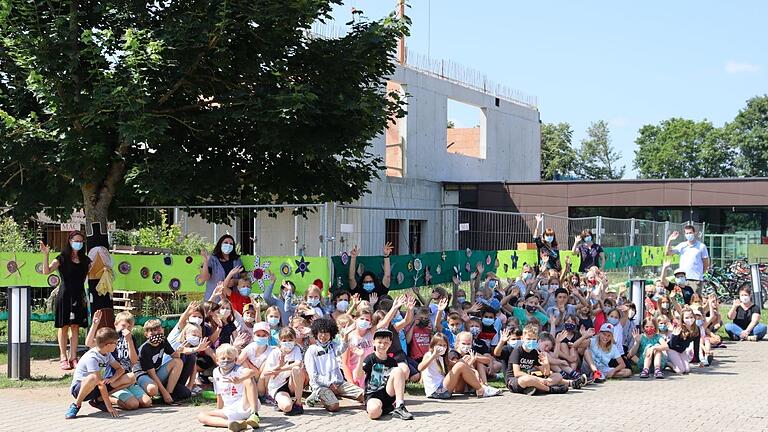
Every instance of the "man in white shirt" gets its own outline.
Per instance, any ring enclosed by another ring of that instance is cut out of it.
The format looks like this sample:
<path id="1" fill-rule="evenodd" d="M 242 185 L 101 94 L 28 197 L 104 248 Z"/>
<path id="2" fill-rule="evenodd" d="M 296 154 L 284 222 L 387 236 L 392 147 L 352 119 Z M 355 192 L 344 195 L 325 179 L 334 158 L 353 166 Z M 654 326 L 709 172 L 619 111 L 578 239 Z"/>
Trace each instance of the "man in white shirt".
<path id="1" fill-rule="evenodd" d="M 680 255 L 680 269 L 685 271 L 688 283 L 698 294 L 700 290 L 699 283 L 703 278 L 703 276 L 708 270 L 710 263 L 708 252 L 706 247 L 702 242 L 698 240 L 695 227 L 691 225 L 686 225 L 684 231 L 686 241 L 680 243 L 673 248 L 670 243 L 679 237 L 679 232 L 675 231 L 669 236 L 666 244 L 665 255 Z"/>

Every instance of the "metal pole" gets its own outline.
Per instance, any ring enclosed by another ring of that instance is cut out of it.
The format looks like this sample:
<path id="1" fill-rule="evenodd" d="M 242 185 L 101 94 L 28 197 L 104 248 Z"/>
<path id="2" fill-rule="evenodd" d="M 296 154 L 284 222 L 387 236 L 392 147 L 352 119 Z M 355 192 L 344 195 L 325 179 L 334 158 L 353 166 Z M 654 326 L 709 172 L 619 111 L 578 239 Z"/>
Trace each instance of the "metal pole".
<path id="1" fill-rule="evenodd" d="M 327 202 L 323 204 L 323 209 L 321 221 L 321 228 L 322 232 L 321 237 L 321 250 L 320 252 L 321 256 L 328 256 L 328 229 L 327 225 L 328 221 L 328 204 Z"/>
<path id="2" fill-rule="evenodd" d="M 296 256 L 298 255 L 298 215 L 294 215 L 294 237 L 293 235 L 294 242 L 294 251 L 293 255 Z"/>
<path id="3" fill-rule="evenodd" d="M 750 271 L 752 284 L 753 296 L 754 303 L 758 305 L 761 310 L 763 307 L 763 303 L 764 299 L 762 297 L 761 282 L 759 264 L 755 263 L 750 265 Z"/>
<path id="4" fill-rule="evenodd" d="M 631 247 L 635 245 L 635 219 L 631 217 L 630 224 L 630 237 L 629 241 Z"/>
<path id="5" fill-rule="evenodd" d="M 645 279 L 632 279 L 631 281 L 630 300 L 635 304 L 636 308 L 636 313 L 635 317 L 644 317 L 644 299 Z M 631 323 L 635 326 L 638 324 L 635 322 Z"/>
<path id="6" fill-rule="evenodd" d="M 30 370 L 30 317 L 31 311 L 30 292 L 31 288 L 28 286 L 14 286 L 8 288 L 10 306 L 8 312 L 8 377 L 12 379 L 28 379 L 31 377 Z"/>
<path id="7" fill-rule="evenodd" d="M 331 236 L 332 245 L 330 254 L 336 254 L 337 252 L 336 246 L 337 226 L 337 203 L 333 201 L 332 208 L 332 225 L 330 230 Z"/>
<path id="8" fill-rule="evenodd" d="M 597 227 L 597 231 L 595 234 L 597 238 L 596 239 L 597 244 L 602 244 L 601 239 L 603 229 L 602 224 L 602 217 L 597 215 L 596 220 Z"/>

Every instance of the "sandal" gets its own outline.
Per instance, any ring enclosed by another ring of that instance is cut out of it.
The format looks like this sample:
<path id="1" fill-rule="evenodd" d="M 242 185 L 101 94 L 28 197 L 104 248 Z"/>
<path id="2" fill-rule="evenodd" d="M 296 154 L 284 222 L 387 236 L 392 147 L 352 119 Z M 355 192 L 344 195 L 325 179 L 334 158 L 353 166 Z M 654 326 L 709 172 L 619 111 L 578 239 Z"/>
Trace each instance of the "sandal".
<path id="1" fill-rule="evenodd" d="M 61 369 L 66 371 L 68 370 L 72 370 L 73 368 L 71 365 L 70 361 L 69 361 L 66 359 L 60 359 L 59 364 Z"/>
<path id="2" fill-rule="evenodd" d="M 76 369 L 78 362 L 77 358 L 73 358 L 69 363 L 70 363 L 72 369 Z"/>

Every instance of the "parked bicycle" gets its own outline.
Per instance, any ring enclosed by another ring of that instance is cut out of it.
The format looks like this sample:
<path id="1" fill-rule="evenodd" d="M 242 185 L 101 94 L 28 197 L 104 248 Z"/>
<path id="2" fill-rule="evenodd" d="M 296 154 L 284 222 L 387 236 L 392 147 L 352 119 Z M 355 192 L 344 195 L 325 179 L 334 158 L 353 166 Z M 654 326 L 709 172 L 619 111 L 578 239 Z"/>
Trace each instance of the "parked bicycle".
<path id="1" fill-rule="evenodd" d="M 739 297 L 739 289 L 746 286 L 752 291 L 752 280 L 750 267 L 745 259 L 740 259 L 735 261 L 726 269 L 712 267 L 704 276 L 701 288 L 702 295 L 708 295 L 714 292 L 721 302 L 729 302 Z M 764 264 L 760 264 L 760 280 L 762 299 L 764 303 L 768 301 L 768 265 Z"/>

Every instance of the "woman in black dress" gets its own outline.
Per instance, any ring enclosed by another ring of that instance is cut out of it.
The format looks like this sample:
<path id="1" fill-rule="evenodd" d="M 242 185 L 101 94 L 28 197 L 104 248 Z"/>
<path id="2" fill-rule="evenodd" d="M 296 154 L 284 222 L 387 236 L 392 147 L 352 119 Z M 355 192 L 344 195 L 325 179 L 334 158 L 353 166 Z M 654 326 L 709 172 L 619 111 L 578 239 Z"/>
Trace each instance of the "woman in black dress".
<path id="1" fill-rule="evenodd" d="M 61 254 L 56 257 L 53 262 L 49 264 L 50 247 L 40 242 L 41 251 L 44 255 L 43 266 L 43 273 L 48 274 L 58 270 L 61 280 L 55 303 L 55 326 L 58 330 L 58 341 L 60 353 L 60 367 L 64 370 L 70 370 L 76 367 L 79 327 L 87 327 L 87 309 L 85 297 L 85 283 L 91 261 L 85 253 L 84 242 L 85 237 L 82 233 L 75 231 L 70 234 Z M 67 356 L 67 343 L 69 339 L 69 356 Z"/>

